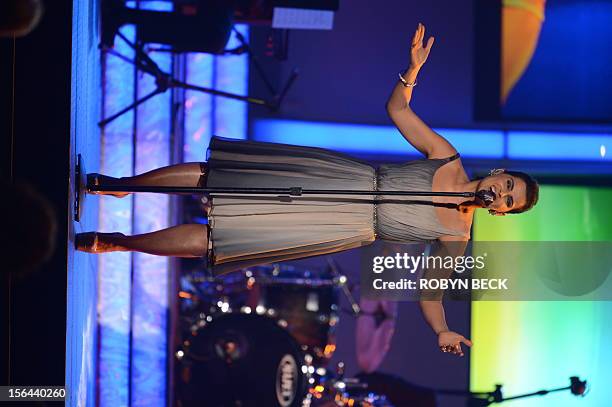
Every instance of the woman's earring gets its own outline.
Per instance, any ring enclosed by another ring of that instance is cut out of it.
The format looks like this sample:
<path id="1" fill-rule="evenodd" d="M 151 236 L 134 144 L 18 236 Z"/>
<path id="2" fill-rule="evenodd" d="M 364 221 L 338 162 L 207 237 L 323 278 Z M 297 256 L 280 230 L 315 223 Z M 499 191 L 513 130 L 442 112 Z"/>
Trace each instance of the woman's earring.
<path id="1" fill-rule="evenodd" d="M 492 176 L 497 175 L 505 172 L 505 169 L 499 168 L 495 169 L 491 169 L 489 175 Z"/>

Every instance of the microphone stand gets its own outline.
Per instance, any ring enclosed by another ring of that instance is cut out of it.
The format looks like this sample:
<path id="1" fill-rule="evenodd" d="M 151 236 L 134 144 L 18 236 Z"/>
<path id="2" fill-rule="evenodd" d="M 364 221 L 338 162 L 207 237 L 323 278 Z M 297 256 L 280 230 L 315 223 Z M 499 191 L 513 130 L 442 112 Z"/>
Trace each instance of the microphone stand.
<path id="1" fill-rule="evenodd" d="M 373 197 L 382 195 L 391 196 L 434 196 L 476 198 L 484 202 L 488 201 L 487 192 L 480 191 L 476 193 L 472 192 L 444 192 L 422 191 L 350 190 L 306 189 L 300 187 L 278 188 L 261 188 L 213 187 L 191 187 L 169 186 L 115 186 L 102 184 L 94 185 L 87 185 L 86 175 L 80 154 L 77 158 L 76 173 L 74 215 L 76 221 L 80 220 L 80 212 L 86 189 L 90 192 L 112 192 L 184 194 L 202 194 L 209 195 L 213 194 L 228 195 L 265 195 L 285 197 L 298 197 L 306 195 L 331 195 L 335 196 L 350 195 L 369 196 Z"/>
<path id="2" fill-rule="evenodd" d="M 471 198 L 477 195 L 473 192 L 443 192 L 421 191 L 395 191 L 341 190 L 313 189 L 304 189 L 301 187 L 279 188 L 246 188 L 224 187 L 190 187 L 168 186 L 113 186 L 101 184 L 97 185 L 92 185 L 88 187 L 91 192 L 98 192 L 161 193 L 190 194 L 217 194 L 240 195 L 270 195 L 296 197 L 306 195 L 357 195 L 374 196 L 378 195 L 401 196 L 433 196 L 462 197 Z"/>
<path id="3" fill-rule="evenodd" d="M 570 385 L 568 386 L 556 388 L 548 390 L 541 390 L 529 393 L 508 397 L 504 397 L 502 391 L 502 385 L 497 384 L 494 391 L 490 392 L 469 392 L 458 390 L 436 390 L 436 393 L 441 394 L 461 396 L 468 396 L 469 398 L 466 405 L 469 407 L 484 407 L 496 403 L 501 403 L 507 401 L 537 396 L 543 396 L 555 392 L 570 390 L 573 395 L 580 396 L 584 396 L 587 388 L 587 380 L 581 381 L 577 376 L 572 376 L 570 379 Z"/>

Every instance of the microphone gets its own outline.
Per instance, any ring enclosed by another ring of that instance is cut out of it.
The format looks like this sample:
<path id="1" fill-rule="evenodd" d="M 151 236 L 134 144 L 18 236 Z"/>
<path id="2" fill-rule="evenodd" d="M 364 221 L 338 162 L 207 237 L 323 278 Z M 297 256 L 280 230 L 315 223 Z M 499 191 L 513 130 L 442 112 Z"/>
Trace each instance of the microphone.
<path id="1" fill-rule="evenodd" d="M 573 395 L 582 396 L 584 396 L 586 392 L 587 388 L 587 382 L 586 380 L 582 381 L 577 377 L 575 376 L 571 376 L 573 377 L 570 377 L 571 384 L 570 388 Z"/>
<path id="2" fill-rule="evenodd" d="M 489 190 L 480 190 L 475 193 L 475 197 L 482 201 L 483 202 L 485 206 L 489 206 L 495 199 L 495 196 L 493 192 Z"/>

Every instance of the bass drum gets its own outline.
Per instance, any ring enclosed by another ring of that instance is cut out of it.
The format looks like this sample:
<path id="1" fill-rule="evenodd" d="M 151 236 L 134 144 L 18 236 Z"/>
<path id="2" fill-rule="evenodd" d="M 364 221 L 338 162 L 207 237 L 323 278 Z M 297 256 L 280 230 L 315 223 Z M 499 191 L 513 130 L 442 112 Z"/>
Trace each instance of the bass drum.
<path id="1" fill-rule="evenodd" d="M 181 406 L 189 407 L 196 406 L 224 407 L 228 406 L 253 407 L 294 407 L 301 406 L 308 389 L 309 370 L 305 361 L 306 356 L 291 335 L 278 325 L 276 321 L 265 316 L 246 314 L 231 314 L 222 314 L 206 323 L 193 333 L 190 339 L 184 341 L 182 349 L 176 354 L 181 356 L 178 366 L 178 393 Z"/>

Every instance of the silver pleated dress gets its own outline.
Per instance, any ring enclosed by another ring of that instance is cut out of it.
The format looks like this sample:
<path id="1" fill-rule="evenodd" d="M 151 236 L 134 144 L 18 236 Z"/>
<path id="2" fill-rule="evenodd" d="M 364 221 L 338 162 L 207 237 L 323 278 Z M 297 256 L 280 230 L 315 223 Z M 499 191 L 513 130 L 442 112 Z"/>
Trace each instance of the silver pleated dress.
<path id="1" fill-rule="evenodd" d="M 436 170 L 459 155 L 443 159 L 423 159 L 400 164 L 383 165 L 376 169 L 366 163 L 349 156 L 325 149 L 270 143 L 215 138 L 210 141 L 206 187 L 271 188 L 292 188 L 338 190 L 364 190 L 373 192 L 372 196 L 334 195 L 317 195 L 296 197 L 212 195 L 209 213 L 209 264 L 215 274 L 251 266 L 337 252 L 370 244 L 377 238 L 400 242 L 416 242 L 433 241 L 444 235 L 462 235 L 441 225 L 431 203 L 431 197 L 404 197 L 375 195 L 377 190 L 431 191 L 433 178 Z"/>

